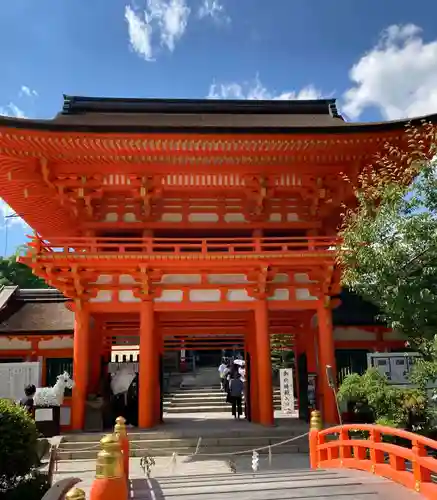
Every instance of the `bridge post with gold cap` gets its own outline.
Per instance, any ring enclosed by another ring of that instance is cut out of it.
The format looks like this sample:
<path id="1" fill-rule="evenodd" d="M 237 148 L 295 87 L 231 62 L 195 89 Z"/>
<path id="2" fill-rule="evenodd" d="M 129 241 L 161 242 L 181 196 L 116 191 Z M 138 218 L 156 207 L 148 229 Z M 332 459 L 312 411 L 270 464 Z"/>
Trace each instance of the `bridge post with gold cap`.
<path id="1" fill-rule="evenodd" d="M 84 490 L 81 489 L 76 487 L 73 487 L 73 488 L 69 490 L 65 496 L 65 500 L 86 500 L 86 496 Z"/>
<path id="2" fill-rule="evenodd" d="M 123 468 L 126 479 L 129 480 L 129 462 L 130 452 L 129 441 L 126 428 L 126 420 L 122 416 L 116 417 L 116 423 L 114 429 L 114 433 L 118 438 L 120 442 L 122 457 Z"/>
<path id="3" fill-rule="evenodd" d="M 320 411 L 315 410 L 311 412 L 310 428 L 309 433 L 309 446 L 310 464 L 311 468 L 316 469 L 318 466 L 318 452 L 317 448 L 319 443 L 319 433 L 322 429 L 322 421 Z"/>
<path id="4" fill-rule="evenodd" d="M 96 475 L 91 487 L 90 500 L 127 500 L 128 496 L 128 487 L 123 469 L 120 442 L 118 438 L 114 433 L 103 437 L 100 442 L 102 450 L 98 453 L 96 465 Z"/>

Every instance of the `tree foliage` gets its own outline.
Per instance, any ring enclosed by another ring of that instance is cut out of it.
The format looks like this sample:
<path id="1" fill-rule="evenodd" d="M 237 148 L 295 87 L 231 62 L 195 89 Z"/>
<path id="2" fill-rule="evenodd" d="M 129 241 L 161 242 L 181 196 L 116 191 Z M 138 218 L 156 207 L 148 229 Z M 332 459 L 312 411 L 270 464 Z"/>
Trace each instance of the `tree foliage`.
<path id="1" fill-rule="evenodd" d="M 418 388 L 399 388 L 389 384 L 388 379 L 374 368 L 369 368 L 363 375 L 353 374 L 346 376 L 338 391 L 339 401 L 350 401 L 354 403 L 355 411 L 361 411 L 371 415 L 371 419 L 377 423 L 412 430 L 427 430 L 432 424 L 434 417 L 434 413 L 430 404 L 425 390 Z"/>
<path id="2" fill-rule="evenodd" d="M 288 334 L 276 334 L 271 336 L 271 356 L 272 366 L 275 371 L 277 371 L 282 368 L 288 368 L 292 366 L 294 361 L 293 340 L 293 336 Z"/>
<path id="3" fill-rule="evenodd" d="M 38 288 L 49 288 L 45 281 L 33 274 L 31 268 L 16 261 L 17 255 L 18 254 L 5 258 L 0 257 L 0 286 L 5 285 L 15 285 L 21 288 L 27 288 L 31 289 Z"/>
<path id="4" fill-rule="evenodd" d="M 345 210 L 340 234 L 343 239 L 342 247 L 338 254 L 338 260 L 343 269 L 342 283 L 366 300 L 376 305 L 381 313 L 381 319 L 392 329 L 402 333 L 414 348 L 426 354 L 437 331 L 437 219 L 436 128 L 427 122 L 417 126 L 408 125 L 406 132 L 408 145 L 403 147 L 387 146 L 374 162 L 363 170 L 357 180 L 346 179 L 351 183 L 357 202 L 356 208 Z"/>

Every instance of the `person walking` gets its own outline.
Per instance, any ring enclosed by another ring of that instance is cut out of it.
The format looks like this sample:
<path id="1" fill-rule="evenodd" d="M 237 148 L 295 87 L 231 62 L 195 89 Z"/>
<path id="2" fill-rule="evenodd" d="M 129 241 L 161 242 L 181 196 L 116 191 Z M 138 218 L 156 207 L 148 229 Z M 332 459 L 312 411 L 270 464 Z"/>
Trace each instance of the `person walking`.
<path id="1" fill-rule="evenodd" d="M 232 406 L 232 414 L 236 419 L 240 419 L 242 412 L 242 399 L 244 387 L 244 384 L 238 371 L 231 379 L 229 383 L 229 401 Z"/>
<path id="2" fill-rule="evenodd" d="M 220 380 L 220 389 L 223 390 L 224 390 L 225 386 L 225 374 L 227 367 L 227 363 L 225 358 L 223 358 L 221 363 L 218 369 Z"/>

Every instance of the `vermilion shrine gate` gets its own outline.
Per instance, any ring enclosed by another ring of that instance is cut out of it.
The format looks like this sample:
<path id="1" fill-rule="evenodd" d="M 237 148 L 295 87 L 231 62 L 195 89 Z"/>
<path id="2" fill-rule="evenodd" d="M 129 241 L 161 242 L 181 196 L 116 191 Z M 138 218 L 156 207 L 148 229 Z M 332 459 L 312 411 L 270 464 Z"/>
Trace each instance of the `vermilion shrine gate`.
<path id="1" fill-rule="evenodd" d="M 335 364 L 331 311 L 340 288 L 334 253 L 341 203 L 352 204 L 354 195 L 340 173 L 354 179 L 386 141 L 402 142 L 405 123 L 377 124 L 349 124 L 338 115 L 334 100 L 306 101 L 243 101 L 102 99 L 65 97 L 63 111 L 51 121 L 0 118 L 0 195 L 36 232 L 22 261 L 71 300 L 68 304 L 75 312 L 74 345 L 74 377 L 72 429 L 84 428 L 86 397 L 100 377 L 100 357 L 107 355 L 118 338 L 134 337 L 139 345 L 139 427 L 150 428 L 160 421 L 159 358 L 164 349 L 203 349 L 214 335 L 223 346 L 241 343 L 250 359 L 250 401 L 252 421 L 267 425 L 273 424 L 272 377 L 270 338 L 272 334 L 293 334 L 296 353 L 306 353 L 307 371 L 318 373 L 319 404 L 327 422 L 336 422 L 336 407 L 324 367 Z"/>

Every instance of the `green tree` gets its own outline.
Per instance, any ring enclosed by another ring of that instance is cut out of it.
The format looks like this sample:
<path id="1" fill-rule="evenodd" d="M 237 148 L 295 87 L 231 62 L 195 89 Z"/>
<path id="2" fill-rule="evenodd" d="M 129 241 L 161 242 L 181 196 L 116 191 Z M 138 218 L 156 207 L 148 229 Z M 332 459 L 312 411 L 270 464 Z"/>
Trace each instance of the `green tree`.
<path id="1" fill-rule="evenodd" d="M 430 124 L 424 123 L 417 127 L 409 125 L 406 131 L 408 138 L 408 147 L 404 150 L 394 147 L 387 147 L 371 166 L 367 167 L 355 182 L 350 181 L 357 199 L 356 208 L 345 211 L 341 233 L 343 243 L 337 259 L 343 268 L 342 283 L 366 300 L 375 304 L 380 310 L 381 318 L 390 328 L 403 334 L 412 347 L 432 359 L 433 339 L 437 332 L 437 218 L 436 129 Z"/>
<path id="2" fill-rule="evenodd" d="M 287 368 L 292 366 L 294 360 L 293 341 L 293 336 L 288 334 L 276 334 L 271 336 L 271 356 L 272 366 L 273 370 L 277 371 L 282 368 Z"/>
<path id="3" fill-rule="evenodd" d="M 352 402 L 359 419 L 359 413 L 379 424 L 415 430 L 427 431 L 432 424 L 435 414 L 428 402 L 428 397 L 425 391 L 419 388 L 399 388 L 389 384 L 388 379 L 374 368 L 370 368 L 363 375 L 351 374 L 346 376 L 338 391 L 338 397 L 340 401 Z"/>
<path id="4" fill-rule="evenodd" d="M 0 286 L 5 285 L 15 285 L 21 288 L 27 288 L 31 289 L 38 288 L 49 288 L 46 282 L 32 273 L 32 269 L 27 266 L 16 261 L 17 257 L 22 249 L 20 247 L 15 255 L 5 258 L 0 257 Z"/>

